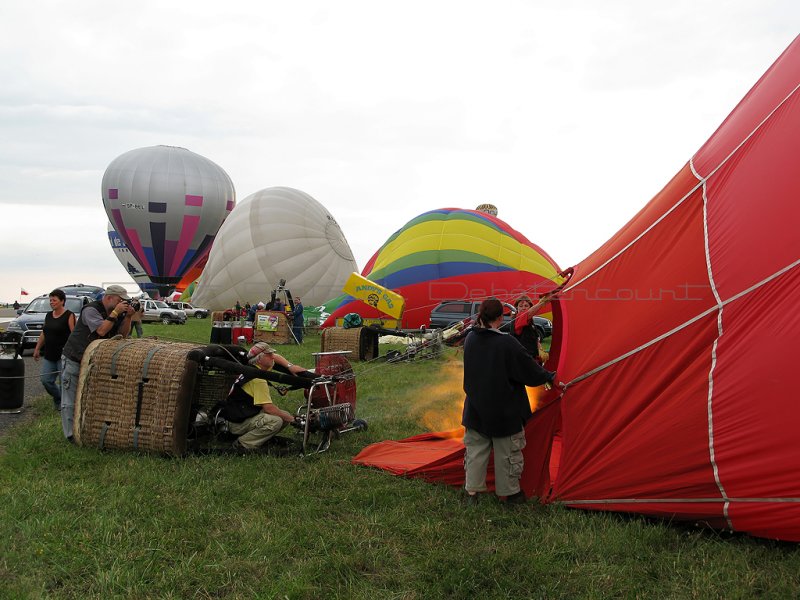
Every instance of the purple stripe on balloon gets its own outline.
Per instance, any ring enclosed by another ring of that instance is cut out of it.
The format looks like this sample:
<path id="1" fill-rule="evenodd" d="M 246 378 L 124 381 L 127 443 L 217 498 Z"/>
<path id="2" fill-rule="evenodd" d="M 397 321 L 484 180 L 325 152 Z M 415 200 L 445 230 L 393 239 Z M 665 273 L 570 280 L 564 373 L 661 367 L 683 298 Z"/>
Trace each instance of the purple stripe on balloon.
<path id="1" fill-rule="evenodd" d="M 118 199 L 118 189 L 116 188 L 109 188 L 108 191 L 108 199 L 114 199 L 114 200 Z"/>
<path id="2" fill-rule="evenodd" d="M 203 206 L 203 196 L 199 195 L 188 195 L 188 193 L 185 197 L 185 206 Z"/>
<path id="3" fill-rule="evenodd" d="M 148 212 L 153 213 L 167 213 L 167 202 L 148 202 Z"/>
<path id="4" fill-rule="evenodd" d="M 183 220 L 180 237 L 177 243 L 177 249 L 173 257 L 169 262 L 170 266 L 170 275 L 183 275 L 182 271 L 179 270 L 182 260 L 189 249 L 190 245 L 199 225 L 200 217 L 196 215 L 184 215 Z"/>
<path id="5" fill-rule="evenodd" d="M 228 211 L 228 212 L 232 210 L 234 206 L 234 201 L 232 200 L 228 200 L 226 204 L 226 211 Z"/>
<path id="6" fill-rule="evenodd" d="M 166 275 L 166 267 L 164 257 L 165 246 L 166 238 L 165 234 L 166 224 L 162 222 L 150 222 L 150 235 L 152 243 L 152 247 L 156 269 L 153 275 L 157 275 L 162 276 Z"/>
<path id="7" fill-rule="evenodd" d="M 164 243 L 164 264 L 165 268 L 161 275 L 172 277 L 176 275 L 172 266 L 177 255 L 176 252 L 178 242 L 171 240 L 166 240 Z"/>

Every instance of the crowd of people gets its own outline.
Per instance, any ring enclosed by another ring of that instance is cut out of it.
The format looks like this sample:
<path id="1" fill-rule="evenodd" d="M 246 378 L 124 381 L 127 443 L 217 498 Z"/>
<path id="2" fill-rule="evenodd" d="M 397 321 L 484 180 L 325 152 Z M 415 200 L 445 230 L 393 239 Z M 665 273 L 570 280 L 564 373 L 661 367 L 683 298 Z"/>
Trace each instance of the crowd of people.
<path id="1" fill-rule="evenodd" d="M 251 304 L 247 302 L 244 306 L 237 300 L 233 310 L 238 317 L 246 319 L 247 321 L 254 322 L 258 311 L 269 311 L 285 313 L 290 322 L 292 333 L 298 344 L 302 344 L 304 335 L 304 308 L 300 296 L 293 298 L 291 305 L 285 303 L 273 293 L 272 297 L 267 303 L 261 302 Z"/>
<path id="2" fill-rule="evenodd" d="M 486 475 L 490 456 L 494 455 L 495 492 L 502 502 L 513 504 L 525 502 L 526 498 L 519 485 L 524 464 L 525 423 L 533 415 L 525 388 L 553 384 L 556 373 L 541 366 L 548 359 L 533 323 L 534 314 L 549 299 L 545 298 L 534 304 L 528 296 L 520 296 L 515 304 L 517 310 L 510 334 L 499 331 L 503 321 L 503 305 L 497 298 L 488 298 L 481 303 L 475 326 L 465 338 L 463 387 L 465 395 L 462 417 L 465 452 L 465 497 L 469 504 L 477 503 L 480 494 L 487 491 Z M 133 328 L 141 338 L 141 315 L 122 286 L 109 285 L 102 299 L 87 304 L 78 317 L 65 307 L 66 295 L 58 288 L 49 294 L 51 311 L 46 315 L 44 326 L 34 350 L 34 360 L 42 361 L 41 382 L 61 415 L 62 431 L 66 440 L 73 441 L 75 395 L 83 356 L 91 341 L 121 335 L 127 337 Z M 240 375 L 224 403 L 223 413 L 235 438 L 234 449 L 240 453 L 258 452 L 296 417 L 274 404 L 267 380 L 254 376 Z M 248 364 L 264 371 L 275 369 L 289 374 L 311 376 L 305 367 L 293 364 L 264 342 L 256 342 L 247 353 Z M 293 332 L 299 343 L 303 337 L 303 308 L 300 298 L 296 298 L 291 312 Z M 269 304 L 236 305 L 236 311 L 283 310 L 282 303 L 273 296 Z"/>

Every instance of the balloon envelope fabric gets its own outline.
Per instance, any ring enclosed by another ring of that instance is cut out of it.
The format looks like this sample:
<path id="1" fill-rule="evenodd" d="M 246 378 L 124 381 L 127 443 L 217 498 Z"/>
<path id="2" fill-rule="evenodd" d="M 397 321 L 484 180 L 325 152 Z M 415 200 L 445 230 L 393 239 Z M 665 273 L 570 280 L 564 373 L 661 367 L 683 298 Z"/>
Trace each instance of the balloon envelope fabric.
<path id="1" fill-rule="evenodd" d="M 697 523 L 788 541 L 800 541 L 800 445 L 797 441 L 800 407 L 796 371 L 800 358 L 800 316 L 796 308 L 800 285 L 800 252 L 796 237 L 800 224 L 800 169 L 795 168 L 800 151 L 800 41 L 798 37 L 768 70 L 710 138 L 664 188 L 604 245 L 574 267 L 574 275 L 554 306 L 557 328 L 547 368 L 557 369 L 559 385 L 543 395 L 542 406 L 525 426 L 528 440 L 550 439 L 550 453 L 529 442 L 521 484 L 525 492 L 581 509 L 629 512 Z M 448 483 L 464 467 L 450 443 L 442 453 L 448 464 L 413 465 L 416 474 Z M 548 407 L 559 407 L 560 419 L 547 424 Z M 371 446 L 354 460 L 371 465 Z"/>
<path id="2" fill-rule="evenodd" d="M 560 283 L 559 268 L 545 252 L 503 221 L 484 212 L 454 208 L 443 208 L 424 213 L 411 220 L 391 236 L 375 254 L 361 272 L 364 277 L 405 297 L 406 307 L 400 324 L 405 328 L 417 328 L 429 323 L 431 309 L 444 300 L 479 300 L 492 296 L 511 303 L 521 294 L 537 295 L 552 289 Z M 377 310 L 350 296 L 341 296 L 329 304 L 332 314 L 324 325 L 333 326 L 336 319 L 350 312 L 357 312 L 368 319 L 382 316 Z"/>
<path id="3" fill-rule="evenodd" d="M 102 180 L 103 203 L 111 223 L 152 282 L 159 287 L 164 295 L 181 280 L 187 269 L 202 257 L 211 245 L 219 228 L 235 205 L 235 192 L 230 178 L 223 169 L 208 159 L 183 148 L 168 146 L 155 146 L 132 150 L 118 157 L 107 167 Z"/>
<path id="4" fill-rule="evenodd" d="M 236 208 L 220 230 L 192 298 L 194 303 L 217 311 L 234 306 L 237 301 L 254 303 L 269 300 L 270 294 L 284 279 L 287 288 L 307 306 L 317 306 L 341 290 L 346 279 L 358 267 L 343 232 L 329 211 L 309 194 L 293 188 L 279 186 L 264 189 L 247 196 Z"/>

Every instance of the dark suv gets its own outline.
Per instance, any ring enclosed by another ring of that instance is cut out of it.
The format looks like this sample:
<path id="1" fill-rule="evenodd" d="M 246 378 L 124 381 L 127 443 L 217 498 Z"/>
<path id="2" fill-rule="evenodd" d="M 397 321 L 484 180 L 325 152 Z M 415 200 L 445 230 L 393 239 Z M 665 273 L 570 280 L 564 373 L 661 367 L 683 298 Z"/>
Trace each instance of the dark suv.
<path id="1" fill-rule="evenodd" d="M 8 324 L 8 331 L 14 331 L 22 334 L 22 351 L 34 348 L 43 328 L 46 314 L 52 310 L 49 301 L 49 295 L 42 295 L 31 301 L 20 315 Z M 66 295 L 65 308 L 74 313 L 77 319 L 85 305 L 91 302 L 91 298 L 87 296 Z"/>
<path id="2" fill-rule="evenodd" d="M 431 311 L 430 322 L 430 327 L 443 329 L 469 318 L 474 319 L 480 306 L 480 302 L 461 300 L 443 301 Z M 534 325 L 541 340 L 552 335 L 552 322 L 545 318 L 534 316 Z M 504 303 L 504 322 L 500 329 L 507 330 L 516 312 L 513 305 Z"/>

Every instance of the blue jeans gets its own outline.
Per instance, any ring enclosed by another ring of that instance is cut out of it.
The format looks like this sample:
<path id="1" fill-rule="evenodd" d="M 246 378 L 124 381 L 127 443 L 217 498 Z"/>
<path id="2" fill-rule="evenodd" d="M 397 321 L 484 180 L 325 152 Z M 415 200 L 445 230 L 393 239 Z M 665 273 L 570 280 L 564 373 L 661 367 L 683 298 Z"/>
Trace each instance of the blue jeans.
<path id="1" fill-rule="evenodd" d="M 62 428 L 65 438 L 70 439 L 73 435 L 74 409 L 77 388 L 79 379 L 80 369 L 80 362 L 73 361 L 62 355 L 63 369 L 61 375 L 61 410 Z"/>
<path id="2" fill-rule="evenodd" d="M 40 380 L 47 393 L 52 396 L 55 406 L 60 407 L 61 397 L 61 388 L 56 383 L 61 371 L 62 365 L 62 360 L 51 361 L 42 357 L 42 362 L 40 374 Z"/>

